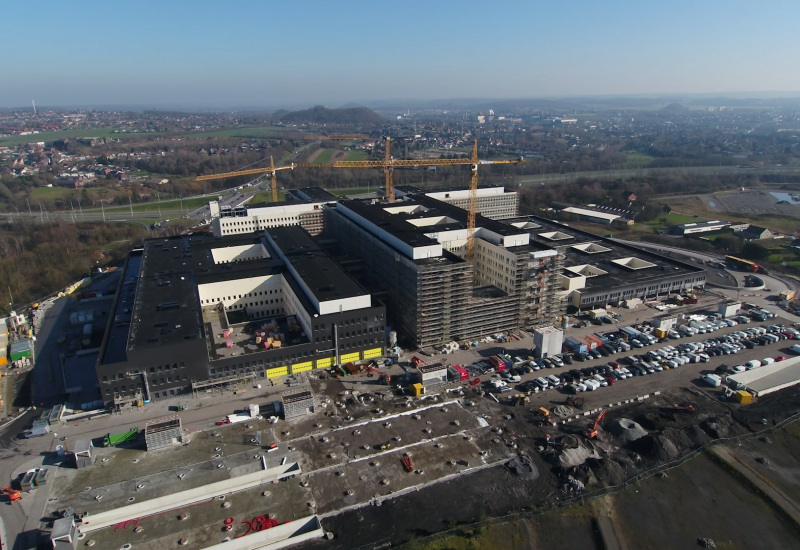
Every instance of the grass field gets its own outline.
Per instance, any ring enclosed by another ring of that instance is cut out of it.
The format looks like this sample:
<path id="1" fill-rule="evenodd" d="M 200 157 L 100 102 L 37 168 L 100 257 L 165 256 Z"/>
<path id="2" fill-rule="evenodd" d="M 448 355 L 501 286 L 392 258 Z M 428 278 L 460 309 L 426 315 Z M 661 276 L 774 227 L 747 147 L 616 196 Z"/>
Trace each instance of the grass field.
<path id="1" fill-rule="evenodd" d="M 358 161 L 366 159 L 367 156 L 365 152 L 361 151 L 342 151 L 335 149 L 323 149 L 313 160 L 313 164 L 328 164 L 335 161 Z"/>
<path id="2" fill-rule="evenodd" d="M 0 137 L 0 144 L 7 146 L 12 146 L 23 145 L 29 143 L 41 142 L 50 143 L 58 139 L 69 138 L 94 137 L 103 138 L 126 139 L 138 138 L 163 134 L 119 132 L 112 128 L 96 128 L 94 129 L 70 130 L 64 130 L 19 136 Z"/>
<path id="3" fill-rule="evenodd" d="M 627 151 L 626 154 L 627 157 L 625 162 L 614 165 L 612 168 L 616 170 L 632 169 L 637 168 L 647 168 L 656 158 L 649 154 L 638 151 Z"/>
<path id="4" fill-rule="evenodd" d="M 643 224 L 653 227 L 657 227 L 668 228 L 669 226 L 695 222 L 698 221 L 694 216 L 682 214 L 674 212 L 666 213 L 659 216 L 655 219 L 647 222 L 643 222 Z M 662 220 L 666 220 L 663 223 Z"/>
<path id="5" fill-rule="evenodd" d="M 179 134 L 183 137 L 221 137 L 244 138 L 252 138 L 261 139 L 277 137 L 282 137 L 289 133 L 296 133 L 296 130 L 268 126 L 266 127 L 247 127 L 201 132 L 190 132 Z"/>

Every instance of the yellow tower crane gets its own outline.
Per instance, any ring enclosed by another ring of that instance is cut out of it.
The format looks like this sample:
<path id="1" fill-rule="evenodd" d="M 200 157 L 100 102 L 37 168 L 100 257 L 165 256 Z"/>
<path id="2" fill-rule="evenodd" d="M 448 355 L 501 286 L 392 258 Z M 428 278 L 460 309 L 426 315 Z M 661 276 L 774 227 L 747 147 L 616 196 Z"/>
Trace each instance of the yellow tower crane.
<path id="1" fill-rule="evenodd" d="M 277 185 L 276 172 L 282 170 L 293 169 L 298 165 L 292 164 L 280 167 L 274 167 L 273 157 L 270 155 L 270 166 L 266 168 L 247 169 L 238 171 L 200 176 L 197 177 L 195 181 L 206 181 L 220 179 L 225 179 L 234 177 L 260 174 L 264 174 L 270 176 L 272 189 L 272 202 L 276 204 L 278 200 L 277 191 Z"/>
<path id="2" fill-rule="evenodd" d="M 475 139 L 470 158 L 450 159 L 395 159 L 391 157 L 391 139 L 387 137 L 385 147 L 385 157 L 380 160 L 350 161 L 337 161 L 326 164 L 299 163 L 297 167 L 308 168 L 380 168 L 384 170 L 386 186 L 385 192 L 388 202 L 395 202 L 395 192 L 393 182 L 393 169 L 397 167 L 446 166 L 471 166 L 471 176 L 469 189 L 468 220 L 467 226 L 468 236 L 466 255 L 467 261 L 472 261 L 474 253 L 474 239 L 477 205 L 478 165 L 505 164 L 516 164 L 524 162 L 522 158 L 510 160 L 478 160 L 478 152 L 477 139 Z"/>

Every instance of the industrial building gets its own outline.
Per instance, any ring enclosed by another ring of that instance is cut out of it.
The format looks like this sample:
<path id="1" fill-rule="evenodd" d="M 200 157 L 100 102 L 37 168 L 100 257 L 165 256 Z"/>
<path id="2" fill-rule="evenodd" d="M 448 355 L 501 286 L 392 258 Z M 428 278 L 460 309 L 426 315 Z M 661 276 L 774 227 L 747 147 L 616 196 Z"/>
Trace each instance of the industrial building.
<path id="1" fill-rule="evenodd" d="M 729 380 L 737 382 L 745 389 L 760 397 L 795 385 L 800 384 L 800 357 L 793 357 L 782 361 L 776 362 L 737 374 L 729 376 Z"/>
<path id="2" fill-rule="evenodd" d="M 519 208 L 519 195 L 515 192 L 508 192 L 502 187 L 492 187 L 488 188 L 477 188 L 476 193 L 476 212 L 489 219 L 505 219 L 517 217 Z M 458 207 L 467 210 L 469 203 L 469 189 L 455 190 L 424 193 L 429 197 Z"/>
<path id="3" fill-rule="evenodd" d="M 325 210 L 325 238 L 339 241 L 341 255 L 361 261 L 361 267 L 351 264 L 351 268 L 367 288 L 386 303 L 391 323 L 406 345 L 421 347 L 475 338 L 488 334 L 549 323 L 559 312 L 561 304 L 555 301 L 557 274 L 560 270 L 560 256 L 552 247 L 533 242 L 527 229 L 478 215 L 476 219 L 474 261 L 465 260 L 468 235 L 466 210 L 439 200 L 427 194 L 405 195 L 403 201 L 389 204 L 366 201 L 344 200 Z"/>
<path id="4" fill-rule="evenodd" d="M 706 279 L 706 271 L 701 267 L 678 261 L 665 256 L 576 229 L 562 223 L 535 216 L 529 216 L 507 221 L 514 225 L 528 229 L 532 242 L 551 247 L 558 251 L 563 263 L 563 270 L 559 270 L 557 296 L 552 299 L 580 310 L 587 310 L 604 307 L 608 304 L 618 305 L 622 302 L 634 298 L 645 300 L 660 297 L 665 298 L 672 293 L 704 288 Z"/>
<path id="5" fill-rule="evenodd" d="M 569 206 L 560 210 L 563 212 L 575 215 L 580 219 L 594 223 L 606 224 L 607 225 L 616 221 L 620 221 L 624 219 L 622 215 L 608 212 L 603 212 L 595 210 L 584 208 Z"/>
<path id="6" fill-rule="evenodd" d="M 261 233 L 218 238 L 198 235 L 150 240 L 128 256 L 95 367 L 104 404 L 119 409 L 174 395 L 234 388 L 263 379 L 385 355 L 385 309 L 317 246 L 306 231 L 299 226 L 275 227 Z"/>
<path id="7" fill-rule="evenodd" d="M 683 236 L 693 234 L 719 231 L 730 227 L 730 223 L 717 220 L 709 220 L 711 221 L 689 223 L 676 225 L 670 227 L 670 233 Z"/>

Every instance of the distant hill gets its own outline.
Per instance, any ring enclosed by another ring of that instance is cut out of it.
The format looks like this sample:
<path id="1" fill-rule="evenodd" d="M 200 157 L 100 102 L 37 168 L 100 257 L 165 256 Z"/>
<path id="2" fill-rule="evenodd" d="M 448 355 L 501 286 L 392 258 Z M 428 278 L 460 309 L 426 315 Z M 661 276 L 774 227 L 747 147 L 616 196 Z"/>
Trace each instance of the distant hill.
<path id="1" fill-rule="evenodd" d="M 689 111 L 689 108 L 677 102 L 673 102 L 663 107 L 660 111 L 676 113 L 681 112 L 685 112 Z"/>
<path id="2" fill-rule="evenodd" d="M 384 121 L 382 117 L 370 109 L 365 107 L 356 107 L 336 109 L 329 109 L 323 106 L 319 105 L 310 109 L 290 112 L 281 115 L 279 119 L 284 122 L 295 123 L 371 125 L 378 124 Z"/>

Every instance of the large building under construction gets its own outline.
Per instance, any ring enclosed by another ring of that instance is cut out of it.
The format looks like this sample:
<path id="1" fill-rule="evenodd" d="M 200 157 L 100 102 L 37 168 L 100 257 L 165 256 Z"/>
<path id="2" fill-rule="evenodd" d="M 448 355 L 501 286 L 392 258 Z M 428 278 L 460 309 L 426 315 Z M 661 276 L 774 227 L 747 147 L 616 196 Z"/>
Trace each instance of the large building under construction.
<path id="1" fill-rule="evenodd" d="M 132 251 L 126 262 L 95 367 L 104 404 L 120 409 L 156 399 L 222 387 L 237 388 L 265 379 L 385 355 L 385 308 L 318 247 L 306 231 L 298 226 L 285 226 L 247 234 L 219 238 L 197 235 L 146 241 L 142 248 Z"/>
<path id="2" fill-rule="evenodd" d="M 474 259 L 471 263 L 466 260 L 468 235 L 466 210 L 424 194 L 409 195 L 402 201 L 386 204 L 373 201 L 345 200 L 325 210 L 325 237 L 331 237 L 339 243 L 341 254 L 361 261 L 358 277 L 367 288 L 386 304 L 390 323 L 397 329 L 403 343 L 413 346 L 434 346 L 454 340 L 462 341 L 522 327 L 528 328 L 553 321 L 562 307 L 555 292 L 562 259 L 554 249 L 534 242 L 524 228 L 478 215 L 476 220 Z"/>

